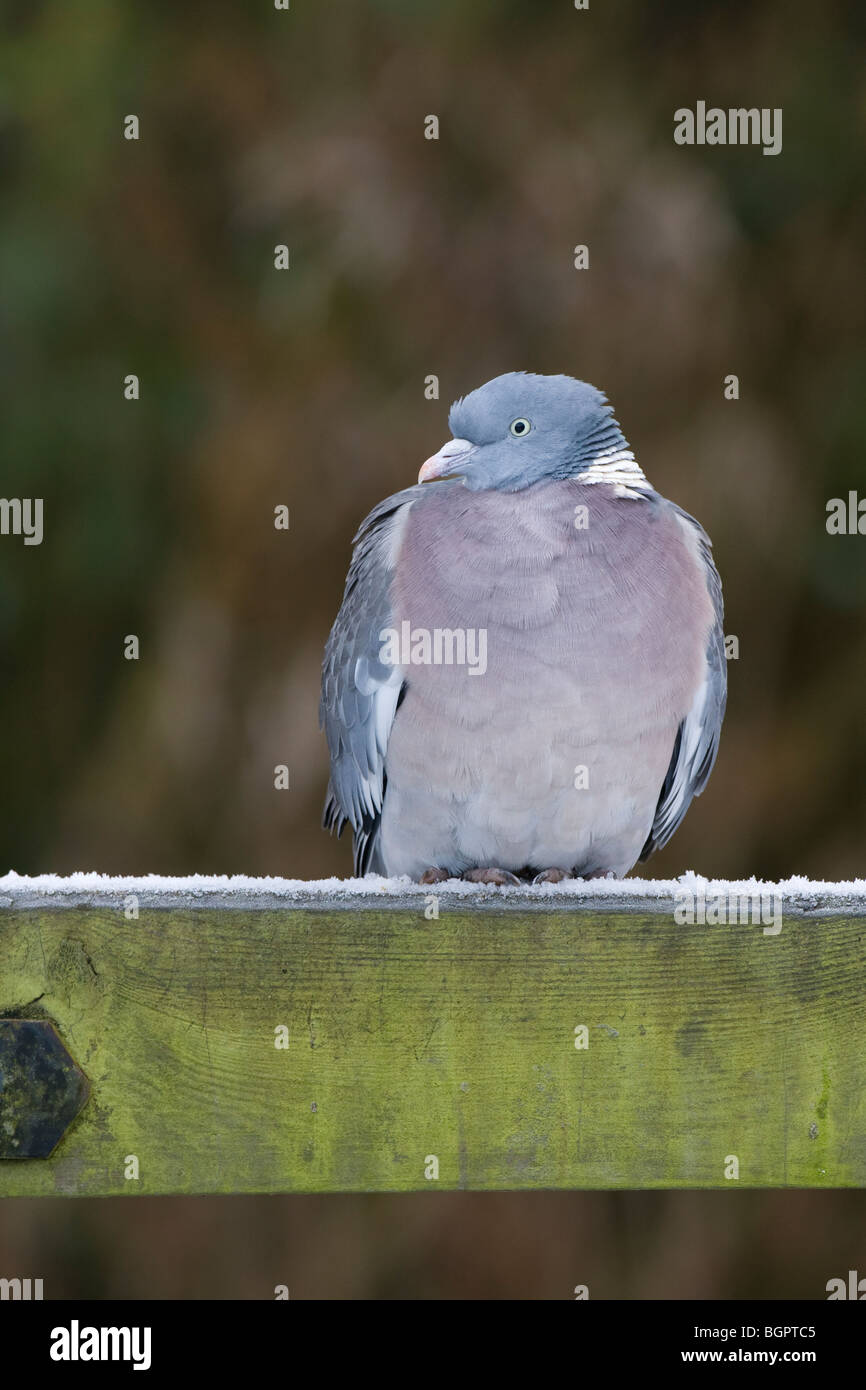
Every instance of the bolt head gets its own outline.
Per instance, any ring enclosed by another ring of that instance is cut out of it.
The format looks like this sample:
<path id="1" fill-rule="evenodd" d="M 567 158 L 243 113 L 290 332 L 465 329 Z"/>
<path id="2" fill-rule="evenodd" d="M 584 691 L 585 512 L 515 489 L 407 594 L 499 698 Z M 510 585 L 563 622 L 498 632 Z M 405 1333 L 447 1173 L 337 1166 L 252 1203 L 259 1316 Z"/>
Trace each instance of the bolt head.
<path id="1" fill-rule="evenodd" d="M 88 1100 L 91 1084 L 69 1053 L 51 1023 L 45 1020 L 0 1019 L 0 1159 L 48 1158 Z"/>

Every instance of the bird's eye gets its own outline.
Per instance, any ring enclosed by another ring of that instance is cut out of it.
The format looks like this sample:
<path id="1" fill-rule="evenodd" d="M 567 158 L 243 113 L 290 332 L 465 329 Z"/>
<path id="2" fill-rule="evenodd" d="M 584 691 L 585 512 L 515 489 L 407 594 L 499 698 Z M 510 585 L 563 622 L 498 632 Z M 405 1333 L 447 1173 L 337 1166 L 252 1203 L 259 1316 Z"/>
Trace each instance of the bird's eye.
<path id="1" fill-rule="evenodd" d="M 524 417 L 519 417 L 512 422 L 510 426 L 510 433 L 516 437 L 520 437 L 528 433 L 531 428 L 531 424 L 529 420 Z"/>

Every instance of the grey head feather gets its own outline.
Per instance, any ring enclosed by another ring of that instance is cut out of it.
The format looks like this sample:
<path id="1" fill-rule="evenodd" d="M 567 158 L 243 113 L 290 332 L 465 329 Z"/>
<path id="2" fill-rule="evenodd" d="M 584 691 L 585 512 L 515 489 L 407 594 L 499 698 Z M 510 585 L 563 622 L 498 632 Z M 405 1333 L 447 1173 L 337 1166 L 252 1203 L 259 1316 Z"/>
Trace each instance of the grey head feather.
<path id="1" fill-rule="evenodd" d="M 494 489 L 516 491 L 541 481 L 575 477 L 601 454 L 629 447 L 604 394 L 592 385 L 568 376 L 511 372 L 493 379 L 453 404 L 448 423 L 454 437 L 476 446 L 461 473 L 469 490 Z M 528 421 L 529 429 L 517 436 L 510 429 L 517 420 Z"/>

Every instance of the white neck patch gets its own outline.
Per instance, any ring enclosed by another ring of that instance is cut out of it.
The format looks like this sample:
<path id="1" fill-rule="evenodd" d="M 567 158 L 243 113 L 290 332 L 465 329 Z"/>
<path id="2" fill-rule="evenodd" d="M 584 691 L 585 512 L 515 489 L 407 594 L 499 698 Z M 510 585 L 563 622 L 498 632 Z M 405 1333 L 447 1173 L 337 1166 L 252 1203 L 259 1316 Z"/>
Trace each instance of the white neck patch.
<path id="1" fill-rule="evenodd" d="M 586 469 L 577 474 L 577 481 L 589 484 L 605 483 L 614 486 L 616 495 L 635 498 L 640 498 L 652 488 L 630 448 L 620 448 L 601 452 Z"/>

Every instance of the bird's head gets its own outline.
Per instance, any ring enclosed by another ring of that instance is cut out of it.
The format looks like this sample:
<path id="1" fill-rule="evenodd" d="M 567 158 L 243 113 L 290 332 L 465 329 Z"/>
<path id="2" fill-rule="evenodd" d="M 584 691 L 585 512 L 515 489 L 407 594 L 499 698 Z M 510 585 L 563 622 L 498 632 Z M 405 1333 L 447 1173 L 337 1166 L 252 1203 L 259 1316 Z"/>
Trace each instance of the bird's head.
<path id="1" fill-rule="evenodd" d="M 418 477 L 421 483 L 457 477 L 472 491 L 492 489 L 514 492 L 539 482 L 577 476 L 589 469 L 599 455 L 628 447 L 604 394 L 589 384 L 565 375 L 549 376 L 514 372 L 496 377 L 453 404 L 448 418 L 453 438 L 423 464 Z"/>

